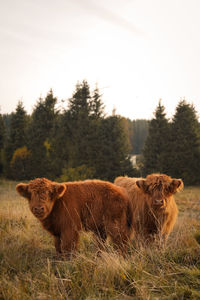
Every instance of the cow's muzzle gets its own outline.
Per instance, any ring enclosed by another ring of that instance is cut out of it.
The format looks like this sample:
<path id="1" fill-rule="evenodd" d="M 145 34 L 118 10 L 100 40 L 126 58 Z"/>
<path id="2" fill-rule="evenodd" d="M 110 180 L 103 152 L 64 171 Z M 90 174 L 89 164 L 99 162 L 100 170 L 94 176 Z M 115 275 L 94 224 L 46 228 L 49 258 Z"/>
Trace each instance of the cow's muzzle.
<path id="1" fill-rule="evenodd" d="M 39 206 L 41 207 L 35 207 L 33 208 L 33 212 L 36 217 L 40 218 L 44 216 L 44 213 L 45 211 L 43 206 Z"/>
<path id="2" fill-rule="evenodd" d="M 162 199 L 157 199 L 155 200 L 154 201 L 154 205 L 161 206 L 164 204 L 164 200 Z"/>

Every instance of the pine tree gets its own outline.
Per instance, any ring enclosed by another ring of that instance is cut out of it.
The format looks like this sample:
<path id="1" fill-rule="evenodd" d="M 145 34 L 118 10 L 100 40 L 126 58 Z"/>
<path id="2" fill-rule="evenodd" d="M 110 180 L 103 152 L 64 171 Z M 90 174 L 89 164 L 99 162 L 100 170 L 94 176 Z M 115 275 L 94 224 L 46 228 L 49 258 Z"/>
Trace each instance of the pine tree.
<path id="1" fill-rule="evenodd" d="M 88 163 L 89 157 L 89 150 L 88 150 L 90 146 L 88 140 L 89 136 L 90 122 L 90 103 L 91 97 L 90 92 L 90 88 L 87 82 L 84 81 L 80 84 L 79 82 L 76 86 L 76 89 L 71 99 L 69 99 L 69 103 L 68 110 L 66 114 L 67 120 L 67 134 L 70 138 L 72 142 L 74 146 L 69 148 L 73 151 L 70 153 L 70 159 L 74 168 L 75 167 Z"/>
<path id="2" fill-rule="evenodd" d="M 6 174 L 9 178 L 11 176 L 10 169 L 10 163 L 15 150 L 26 145 L 27 141 L 26 135 L 26 131 L 28 122 L 28 117 L 26 112 L 21 101 L 19 101 L 15 112 L 11 114 L 10 122 L 9 135 L 6 142 L 5 148 L 6 164 L 5 169 L 6 167 Z"/>
<path id="3" fill-rule="evenodd" d="M 171 159 L 170 170 L 171 176 L 183 179 L 185 184 L 200 184 L 200 129 L 196 112 L 194 106 L 189 104 L 185 100 L 181 100 L 178 105 L 174 116 L 172 121 L 171 128 L 171 151 L 170 155 Z"/>
<path id="4" fill-rule="evenodd" d="M 12 145 L 12 148 L 14 152 L 17 148 L 18 148 L 25 145 L 26 143 L 26 134 L 27 120 L 28 120 L 26 111 L 25 110 L 21 101 L 19 101 L 15 112 L 13 113 L 11 117 L 10 130 L 10 136 L 9 138 Z"/>
<path id="5" fill-rule="evenodd" d="M 2 175 L 3 171 L 3 156 L 5 139 L 5 127 L 2 116 L 0 113 L 0 176 Z"/>
<path id="6" fill-rule="evenodd" d="M 154 114 L 155 118 L 152 119 L 149 123 L 149 130 L 147 138 L 145 144 L 143 152 L 143 162 L 144 164 L 143 169 L 144 175 L 156 172 L 164 173 L 168 173 L 168 162 L 166 159 L 167 155 L 166 155 L 168 147 L 169 130 L 169 126 L 168 121 L 166 118 L 165 109 L 163 105 L 162 106 L 160 100 L 159 103 Z"/>
<path id="7" fill-rule="evenodd" d="M 69 103 L 68 110 L 65 114 L 65 131 L 69 141 L 68 146 L 68 156 L 70 163 L 69 167 L 77 167 L 81 165 L 86 165 L 89 167 L 94 167 L 94 162 L 96 154 L 96 145 L 98 137 L 97 134 L 98 129 L 97 129 L 99 121 L 102 117 L 104 112 L 103 110 L 104 108 L 97 87 L 91 96 L 89 84 L 85 80 L 80 84 L 79 82 L 76 86 L 75 92 L 73 94 L 71 99 L 69 99 Z"/>
<path id="8" fill-rule="evenodd" d="M 72 98 L 69 99 L 69 108 L 68 106 L 71 115 L 73 119 L 78 119 L 80 116 L 88 118 L 87 117 L 89 116 L 90 112 L 90 98 L 91 100 L 90 92 L 90 88 L 87 82 L 84 79 L 82 83 L 77 83 L 75 92 L 73 94 Z"/>
<path id="9" fill-rule="evenodd" d="M 31 171 L 32 167 L 31 162 L 31 155 L 32 157 L 31 151 L 28 150 L 26 146 L 14 150 L 16 151 L 13 154 L 12 159 L 10 163 L 10 167 L 12 176 L 15 180 L 26 180 L 31 179 Z"/>
<path id="10" fill-rule="evenodd" d="M 126 175 L 133 176 L 133 169 L 130 161 L 129 154 L 129 142 L 127 132 L 125 131 L 123 118 L 116 116 L 112 116 L 106 118 L 102 120 L 99 132 L 98 154 L 96 163 L 97 177 L 103 179 L 113 181 L 115 177 L 121 175 Z"/>
<path id="11" fill-rule="evenodd" d="M 4 144 L 5 132 L 5 128 L 2 116 L 0 113 L 0 149 L 2 149 Z"/>
<path id="12" fill-rule="evenodd" d="M 99 93 L 99 90 L 97 86 L 96 85 L 95 91 L 94 89 L 93 94 L 90 101 L 90 116 L 93 116 L 91 117 L 96 119 L 100 118 L 103 118 L 104 116 L 104 111 L 105 107 L 102 101 L 101 96 Z"/>
<path id="13" fill-rule="evenodd" d="M 73 166 L 73 163 L 72 163 L 74 155 L 74 145 L 71 133 L 71 123 L 69 113 L 68 111 L 64 111 L 63 113 L 59 113 L 56 118 L 52 132 L 51 143 L 51 147 L 50 151 L 54 174 L 54 179 L 57 179 L 62 174 L 62 170 Z"/>
<path id="14" fill-rule="evenodd" d="M 53 94 L 53 90 L 50 90 L 45 99 L 40 98 L 37 103 L 33 111 L 31 121 L 28 130 L 28 149 L 30 149 L 32 154 L 32 162 L 33 166 L 32 177 L 46 177 L 53 178 L 53 169 L 51 157 L 51 141 L 53 129 L 55 125 L 55 121 L 57 116 L 55 105 L 56 105 L 57 99 Z"/>

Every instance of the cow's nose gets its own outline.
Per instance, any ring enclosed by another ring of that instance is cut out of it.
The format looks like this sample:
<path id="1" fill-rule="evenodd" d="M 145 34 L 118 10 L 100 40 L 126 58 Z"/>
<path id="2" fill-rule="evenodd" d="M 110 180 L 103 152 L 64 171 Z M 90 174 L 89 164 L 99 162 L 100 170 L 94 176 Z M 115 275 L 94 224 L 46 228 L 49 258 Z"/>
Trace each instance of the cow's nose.
<path id="1" fill-rule="evenodd" d="M 155 202 L 156 205 L 163 205 L 164 202 L 163 199 L 156 199 Z"/>
<path id="2" fill-rule="evenodd" d="M 40 213 L 44 212 L 44 207 L 35 207 L 34 210 L 35 213 Z"/>

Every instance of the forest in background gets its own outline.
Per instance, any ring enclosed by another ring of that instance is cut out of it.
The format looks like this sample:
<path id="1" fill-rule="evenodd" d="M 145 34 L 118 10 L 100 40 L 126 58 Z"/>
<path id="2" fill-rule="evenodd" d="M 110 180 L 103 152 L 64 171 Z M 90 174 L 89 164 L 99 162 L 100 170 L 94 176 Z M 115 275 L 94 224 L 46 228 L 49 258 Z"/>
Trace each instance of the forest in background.
<path id="1" fill-rule="evenodd" d="M 58 107 L 57 100 L 51 89 L 45 98 L 41 98 L 37 101 L 31 114 L 27 114 L 22 102 L 18 102 L 16 110 L 10 114 L 0 115 L 0 176 L 6 178 L 17 180 L 28 180 L 37 177 L 45 177 L 59 181 L 80 180 L 96 178 L 113 181 L 116 176 L 125 175 L 134 177 L 143 176 L 155 172 L 165 173 L 174 177 L 182 178 L 187 185 L 200 184 L 200 126 L 194 106 L 181 99 L 171 121 L 166 118 L 165 108 L 160 101 L 157 106 L 152 120 L 131 120 L 114 113 L 109 117 L 105 114 L 103 101 L 98 89 L 91 91 L 88 82 L 84 81 L 77 84 L 71 98 L 67 102 L 63 102 L 63 107 Z M 136 166 L 132 166 L 131 159 L 132 154 L 137 154 L 139 158 Z"/>

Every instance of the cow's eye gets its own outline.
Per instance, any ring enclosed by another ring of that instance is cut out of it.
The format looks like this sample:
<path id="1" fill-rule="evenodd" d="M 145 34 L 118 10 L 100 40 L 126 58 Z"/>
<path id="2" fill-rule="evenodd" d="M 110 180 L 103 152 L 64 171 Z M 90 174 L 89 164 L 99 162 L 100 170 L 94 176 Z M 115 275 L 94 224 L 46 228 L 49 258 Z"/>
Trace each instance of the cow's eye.
<path id="1" fill-rule="evenodd" d="M 164 191 L 166 196 L 167 195 L 170 193 L 169 187 L 166 187 Z"/>
<path id="2" fill-rule="evenodd" d="M 54 196 L 54 193 L 52 192 L 50 192 L 48 196 L 48 201 L 52 201 Z"/>

